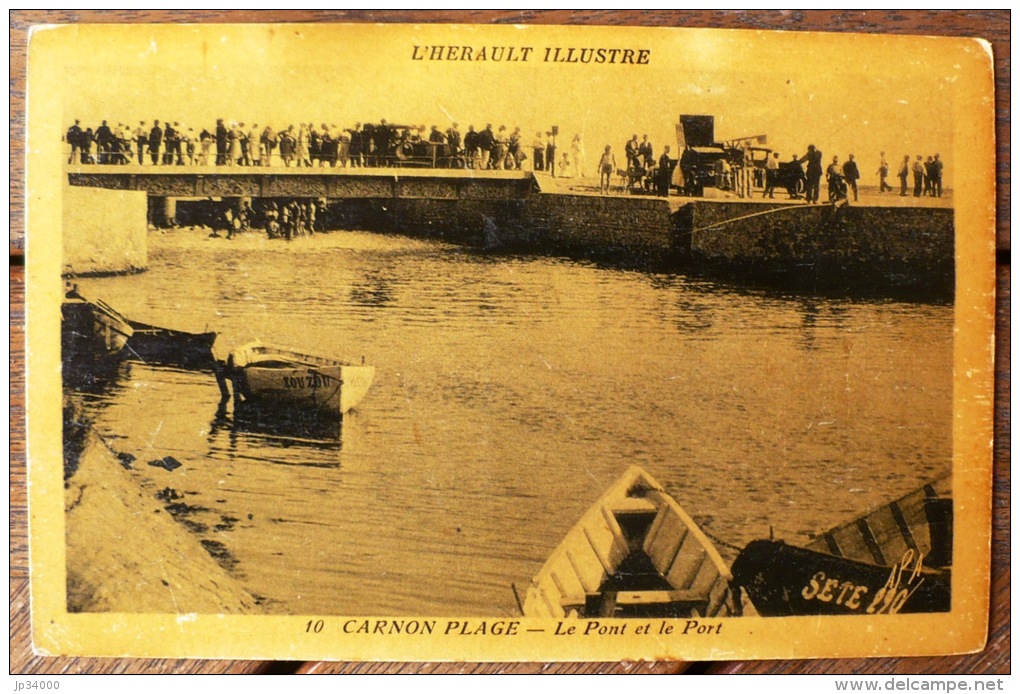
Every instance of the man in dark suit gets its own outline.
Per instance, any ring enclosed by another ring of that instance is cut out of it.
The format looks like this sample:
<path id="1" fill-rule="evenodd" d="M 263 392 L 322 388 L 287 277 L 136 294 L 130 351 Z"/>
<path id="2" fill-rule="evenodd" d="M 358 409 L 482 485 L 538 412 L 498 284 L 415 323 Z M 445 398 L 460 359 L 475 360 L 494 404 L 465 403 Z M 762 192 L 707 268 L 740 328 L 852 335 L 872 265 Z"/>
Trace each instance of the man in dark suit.
<path id="1" fill-rule="evenodd" d="M 656 171 L 657 189 L 657 195 L 661 197 L 668 197 L 670 184 L 672 177 L 672 173 L 676 162 L 670 158 L 670 147 L 667 145 L 659 159 Z"/>
<path id="2" fill-rule="evenodd" d="M 221 166 L 226 164 L 228 138 L 227 131 L 222 118 L 217 120 L 215 135 L 216 145 L 216 165 Z"/>
<path id="3" fill-rule="evenodd" d="M 858 201 L 858 187 L 857 182 L 860 177 L 859 170 L 853 154 L 850 154 L 848 160 L 843 166 L 843 177 L 850 189 L 853 191 L 854 201 Z"/>
<path id="4" fill-rule="evenodd" d="M 113 137 L 112 132 L 108 125 L 106 120 L 103 120 L 101 125 L 96 132 L 96 141 L 98 146 L 99 156 L 99 164 L 105 164 L 110 163 L 109 158 Z"/>
<path id="5" fill-rule="evenodd" d="M 808 146 L 807 154 L 799 162 L 807 162 L 806 173 L 805 196 L 807 203 L 817 203 L 820 195 L 820 180 L 823 174 L 822 159 L 822 152 L 812 144 Z"/>
<path id="6" fill-rule="evenodd" d="M 159 154 L 163 139 L 163 131 L 158 120 L 156 120 L 152 129 L 150 130 L 148 140 L 148 148 L 153 166 L 159 164 Z"/>
<path id="7" fill-rule="evenodd" d="M 74 124 L 69 128 L 66 134 L 66 141 L 70 146 L 70 156 L 67 164 L 75 163 L 76 155 L 80 158 L 80 154 L 82 147 L 82 141 L 84 133 L 80 126 L 80 120 L 75 120 Z"/>

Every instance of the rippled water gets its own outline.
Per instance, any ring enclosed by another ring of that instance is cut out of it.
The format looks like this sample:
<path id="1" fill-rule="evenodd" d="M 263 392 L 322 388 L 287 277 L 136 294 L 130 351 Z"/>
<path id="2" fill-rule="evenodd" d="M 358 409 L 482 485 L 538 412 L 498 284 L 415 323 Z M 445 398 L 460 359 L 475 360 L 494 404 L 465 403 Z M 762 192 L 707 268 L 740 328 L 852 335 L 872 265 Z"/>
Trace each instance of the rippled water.
<path id="1" fill-rule="evenodd" d="M 719 542 L 736 546 L 769 534 L 796 541 L 916 487 L 951 465 L 952 306 L 888 301 L 857 302 L 745 290 L 683 276 L 619 270 L 559 259 L 489 255 L 440 243 L 349 231 L 273 243 L 250 234 L 230 241 L 187 230 L 150 234 L 150 271 L 135 276 L 80 280 L 79 284 L 133 319 L 192 331 L 218 330 L 225 345 L 255 338 L 313 353 L 361 358 L 378 368 L 368 398 L 344 422 L 340 442 L 243 428 L 216 413 L 220 394 L 212 375 L 129 362 L 105 393 L 79 396 L 116 449 L 146 461 L 172 455 L 184 465 L 172 472 L 138 463 L 147 492 L 174 489 L 192 510 L 184 518 L 199 538 L 222 544 L 234 572 L 270 611 L 300 614 L 497 615 L 517 613 L 510 584 L 525 585 L 582 513 L 630 463 L 644 465 Z"/>

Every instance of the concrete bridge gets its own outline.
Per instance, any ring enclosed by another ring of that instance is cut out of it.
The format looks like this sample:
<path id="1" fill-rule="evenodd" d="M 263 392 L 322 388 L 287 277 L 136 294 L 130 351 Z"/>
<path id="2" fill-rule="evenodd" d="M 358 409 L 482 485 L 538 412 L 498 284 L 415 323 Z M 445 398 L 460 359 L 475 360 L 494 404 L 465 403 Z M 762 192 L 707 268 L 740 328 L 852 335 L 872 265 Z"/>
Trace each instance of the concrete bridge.
<path id="1" fill-rule="evenodd" d="M 538 189 L 534 174 L 523 171 L 486 171 L 454 169 L 366 168 L 195 167 L 116 165 L 68 167 L 68 182 L 73 186 L 119 190 L 146 191 L 151 198 L 325 198 L 338 200 L 353 199 L 504 200 L 521 198 Z"/>
<path id="2" fill-rule="evenodd" d="M 241 198 L 328 198 L 323 224 L 328 228 L 357 228 L 441 239 L 473 246 L 632 263 L 648 267 L 676 267 L 746 280 L 757 277 L 786 286 L 831 286 L 851 294 L 862 289 L 917 287 L 953 296 L 955 229 L 952 202 L 894 198 L 837 206 L 757 200 L 712 199 L 618 194 L 600 196 L 544 174 L 521 171 L 486 171 L 454 169 L 366 168 L 354 169 L 104 165 L 67 167 L 70 186 L 120 191 L 121 196 L 147 194 L 149 222 L 176 219 L 175 201 L 191 200 L 184 207 L 216 207 L 238 205 Z"/>

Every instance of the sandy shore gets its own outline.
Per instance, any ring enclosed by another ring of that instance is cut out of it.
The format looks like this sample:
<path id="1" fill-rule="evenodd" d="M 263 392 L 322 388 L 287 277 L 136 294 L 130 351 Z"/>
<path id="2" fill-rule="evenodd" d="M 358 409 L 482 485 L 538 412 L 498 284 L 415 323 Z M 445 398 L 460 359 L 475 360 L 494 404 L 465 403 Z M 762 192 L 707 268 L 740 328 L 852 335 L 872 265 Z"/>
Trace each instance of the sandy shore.
<path id="1" fill-rule="evenodd" d="M 258 601 L 205 550 L 197 538 L 175 521 L 159 501 L 141 487 L 135 473 L 88 427 L 79 430 L 80 437 L 67 448 L 77 455 L 77 463 L 66 464 L 65 494 L 67 602 L 69 612 L 184 613 L 253 613 L 259 611 Z"/>

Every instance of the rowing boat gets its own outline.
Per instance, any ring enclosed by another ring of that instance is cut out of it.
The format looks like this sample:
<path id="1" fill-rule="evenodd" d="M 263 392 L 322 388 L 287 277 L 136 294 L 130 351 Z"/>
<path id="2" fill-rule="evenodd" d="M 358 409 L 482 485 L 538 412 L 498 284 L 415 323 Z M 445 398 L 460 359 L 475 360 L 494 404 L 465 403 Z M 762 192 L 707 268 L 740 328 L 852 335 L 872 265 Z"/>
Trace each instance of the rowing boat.
<path id="1" fill-rule="evenodd" d="M 730 572 L 715 546 L 696 523 L 648 472 L 634 465 L 579 519 L 533 580 L 521 609 L 525 616 L 550 618 L 577 617 L 722 617 L 742 614 L 730 588 Z"/>
<path id="2" fill-rule="evenodd" d="M 234 384 L 235 397 L 241 404 L 258 405 L 271 409 L 297 408 L 333 418 L 341 417 L 360 403 L 371 386 L 374 376 L 374 367 L 327 357 L 311 355 L 292 350 L 253 342 L 231 352 L 227 360 L 226 375 Z"/>
<path id="3" fill-rule="evenodd" d="M 816 536 L 804 548 L 773 540 L 757 540 L 748 544 L 732 564 L 734 583 L 742 587 L 761 616 L 880 614 L 945 612 L 951 610 L 951 578 L 953 526 L 951 478 L 947 476 L 929 483 L 898 499 Z"/>
<path id="4" fill-rule="evenodd" d="M 189 368 L 211 368 L 213 360 L 212 346 L 217 336 L 216 332 L 195 333 L 156 326 L 132 320 L 128 320 L 133 332 L 125 347 L 124 354 L 128 357 L 151 363 L 164 364 Z"/>
<path id="5" fill-rule="evenodd" d="M 91 360 L 114 356 L 122 350 L 133 333 L 129 320 L 100 299 L 90 300 L 81 295 L 76 286 L 67 290 L 61 309 L 62 346 L 63 361 L 67 363 L 82 359 Z"/>

